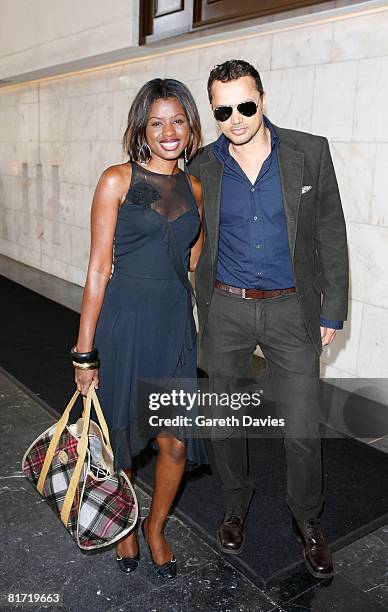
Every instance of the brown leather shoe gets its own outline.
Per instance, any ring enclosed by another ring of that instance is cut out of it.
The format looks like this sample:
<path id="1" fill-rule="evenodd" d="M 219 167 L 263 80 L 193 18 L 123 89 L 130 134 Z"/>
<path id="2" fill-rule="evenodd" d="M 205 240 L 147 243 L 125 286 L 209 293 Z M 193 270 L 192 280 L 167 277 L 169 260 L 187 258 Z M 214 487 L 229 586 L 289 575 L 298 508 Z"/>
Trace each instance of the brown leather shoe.
<path id="1" fill-rule="evenodd" d="M 316 578 L 323 579 L 330 578 L 333 574 L 333 565 L 331 553 L 326 543 L 320 527 L 320 519 L 311 519 L 305 522 L 297 521 L 293 517 L 293 529 L 298 540 L 303 543 L 303 549 L 302 554 L 307 570 Z"/>
<path id="2" fill-rule="evenodd" d="M 219 526 L 217 532 L 217 541 L 218 547 L 223 553 L 232 554 L 240 554 L 242 550 L 244 541 L 244 536 L 242 526 L 242 522 L 238 514 L 231 512 L 226 514 L 222 522 Z"/>

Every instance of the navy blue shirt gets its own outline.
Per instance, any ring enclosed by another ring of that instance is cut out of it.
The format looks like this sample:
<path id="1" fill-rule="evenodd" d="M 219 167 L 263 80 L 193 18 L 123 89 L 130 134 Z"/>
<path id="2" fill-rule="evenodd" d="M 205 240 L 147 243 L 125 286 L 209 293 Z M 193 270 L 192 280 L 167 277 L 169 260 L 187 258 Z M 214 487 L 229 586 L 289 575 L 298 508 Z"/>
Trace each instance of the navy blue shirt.
<path id="1" fill-rule="evenodd" d="M 270 290 L 287 288 L 295 285 L 289 248 L 286 217 L 284 209 L 277 150 L 280 140 L 272 123 L 264 116 L 264 122 L 271 135 L 271 152 L 264 162 L 253 185 L 229 151 L 230 141 L 222 134 L 213 145 L 215 157 L 224 164 L 221 192 L 220 228 L 217 271 L 217 281 L 236 287 L 266 289 Z M 342 322 L 321 319 L 321 325 L 338 329 L 342 328 Z"/>

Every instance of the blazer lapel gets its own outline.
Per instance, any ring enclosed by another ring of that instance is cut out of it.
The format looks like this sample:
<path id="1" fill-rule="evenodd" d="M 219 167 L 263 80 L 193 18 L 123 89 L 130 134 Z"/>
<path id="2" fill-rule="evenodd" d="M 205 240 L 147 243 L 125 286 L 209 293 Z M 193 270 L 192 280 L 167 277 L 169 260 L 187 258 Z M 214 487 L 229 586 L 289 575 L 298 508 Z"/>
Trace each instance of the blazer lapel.
<path id="1" fill-rule="evenodd" d="M 289 241 L 291 256 L 294 256 L 296 233 L 301 196 L 304 162 L 304 154 L 295 150 L 295 142 L 280 128 L 276 128 L 281 139 L 278 150 L 278 157 L 283 197 L 284 206 L 287 222 L 288 237 Z"/>
<path id="2" fill-rule="evenodd" d="M 212 256 L 212 263 L 214 267 L 218 251 L 219 230 L 220 222 L 221 184 L 222 184 L 223 164 L 216 159 L 213 155 L 209 155 L 209 159 L 201 164 L 201 181 L 204 201 L 205 205 L 204 210 L 205 218 Z"/>

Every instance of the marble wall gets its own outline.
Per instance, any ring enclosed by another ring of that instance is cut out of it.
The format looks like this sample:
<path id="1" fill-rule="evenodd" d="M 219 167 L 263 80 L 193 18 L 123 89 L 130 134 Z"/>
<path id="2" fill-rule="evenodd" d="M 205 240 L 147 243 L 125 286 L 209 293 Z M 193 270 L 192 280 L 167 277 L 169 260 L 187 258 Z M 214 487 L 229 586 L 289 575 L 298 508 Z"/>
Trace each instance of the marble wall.
<path id="1" fill-rule="evenodd" d="M 23 73 L 32 73 L 40 69 L 78 60 L 136 45 L 138 38 L 138 22 L 139 0 L 115 0 L 111 3 L 104 0 L 69 0 L 53 4 L 52 0 L 40 0 L 36 3 L 29 0 L 1 0 L 0 38 L 1 42 L 0 55 L 0 70 L 1 80 Z"/>
<path id="2" fill-rule="evenodd" d="M 137 89 L 149 78 L 167 76 L 181 79 L 189 85 L 199 105 L 205 143 L 217 137 L 217 128 L 209 109 L 205 85 L 209 70 L 213 65 L 231 57 L 239 57 L 254 63 L 260 71 L 267 94 L 268 116 L 278 125 L 326 135 L 329 139 L 340 186 L 348 229 L 351 271 L 350 317 L 343 331 L 323 356 L 323 375 L 330 377 L 388 377 L 388 276 L 385 265 L 388 260 L 388 124 L 385 117 L 388 94 L 388 3 L 386 9 L 378 12 L 297 25 L 294 29 L 269 28 L 227 42 L 206 44 L 202 38 L 200 48 L 161 54 L 146 61 L 140 60 L 79 75 L 23 85 L 0 92 L 0 253 L 80 285 L 84 284 L 89 248 L 89 217 L 94 188 L 103 169 L 109 165 L 123 161 L 120 146 L 129 106 Z"/>

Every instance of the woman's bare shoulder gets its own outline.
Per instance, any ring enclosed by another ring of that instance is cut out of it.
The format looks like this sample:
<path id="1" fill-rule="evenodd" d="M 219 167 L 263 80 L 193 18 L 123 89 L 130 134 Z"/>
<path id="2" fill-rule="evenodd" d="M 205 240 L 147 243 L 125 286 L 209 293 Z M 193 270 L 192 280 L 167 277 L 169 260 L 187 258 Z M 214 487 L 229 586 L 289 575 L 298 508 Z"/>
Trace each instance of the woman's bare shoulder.
<path id="1" fill-rule="evenodd" d="M 132 172 L 131 164 L 127 163 L 122 163 L 120 164 L 112 165 L 106 168 L 102 173 L 100 178 L 100 182 L 102 181 L 106 186 L 116 187 L 127 184 L 130 181 Z"/>
<path id="2" fill-rule="evenodd" d="M 131 180 L 132 171 L 131 164 L 127 163 L 121 163 L 123 164 L 118 164 L 107 167 L 102 173 L 100 177 L 96 188 L 96 192 L 103 193 L 107 195 L 108 193 L 116 199 L 116 197 L 120 205 L 122 203 L 126 196 Z"/>
<path id="3" fill-rule="evenodd" d="M 188 177 L 191 183 L 193 190 L 195 198 L 197 200 L 198 206 L 201 202 L 202 198 L 202 192 L 201 183 L 199 179 L 193 175 L 189 174 L 188 173 Z"/>
<path id="4" fill-rule="evenodd" d="M 199 179 L 195 176 L 191 174 L 188 174 L 188 176 L 193 186 L 194 188 L 194 186 L 200 189 L 201 189 L 201 183 Z"/>

